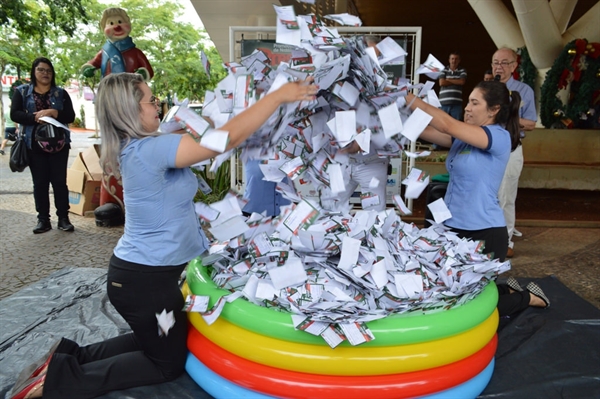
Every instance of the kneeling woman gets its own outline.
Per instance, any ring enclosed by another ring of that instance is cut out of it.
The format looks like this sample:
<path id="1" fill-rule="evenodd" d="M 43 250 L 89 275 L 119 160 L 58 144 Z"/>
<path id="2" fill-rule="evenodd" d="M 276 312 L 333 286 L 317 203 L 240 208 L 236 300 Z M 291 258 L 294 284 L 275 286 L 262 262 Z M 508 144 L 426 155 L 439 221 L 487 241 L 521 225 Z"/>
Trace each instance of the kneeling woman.
<path id="1" fill-rule="evenodd" d="M 183 373 L 187 352 L 187 318 L 183 310 L 184 300 L 178 285 L 178 279 L 188 262 L 206 251 L 208 244 L 194 209 L 193 199 L 198 187 L 197 180 L 189 166 L 220 154 L 198 144 L 187 134 L 159 134 L 159 102 L 139 74 L 118 73 L 108 75 L 100 82 L 96 99 L 96 109 L 102 133 L 102 165 L 120 173 L 123 183 L 126 216 L 124 234 L 119 241 L 110 260 L 107 278 L 107 293 L 111 303 L 129 325 L 133 332 L 83 347 L 65 337 L 38 363 L 23 371 L 13 389 L 13 398 L 54 398 L 93 398 L 111 391 L 173 380 Z M 228 121 L 221 129 L 229 133 L 228 150 L 241 144 L 254 132 L 284 103 L 313 99 L 318 90 L 315 85 L 298 82 L 287 84 L 267 95 L 243 112 Z M 159 314 L 166 323 L 158 323 Z"/>
<path id="2" fill-rule="evenodd" d="M 504 216 L 498 200 L 498 192 L 511 151 L 518 145 L 519 135 L 519 110 L 521 98 L 517 91 L 510 92 L 504 83 L 491 81 L 482 81 L 476 86 L 470 95 L 468 104 L 465 109 L 464 122 L 456 120 L 441 110 L 422 101 L 411 93 L 406 96 L 406 101 L 412 110 L 419 108 L 431 115 L 433 119 L 420 137 L 432 143 L 450 148 L 446 162 L 450 178 L 444 200 L 452 215 L 444 224 L 449 227 L 461 237 L 485 242 L 484 252 L 504 262 L 508 247 L 508 235 Z M 522 310 L 529 306 L 546 307 L 549 303 L 542 291 L 535 283 L 531 283 L 523 292 L 518 285 L 514 286 L 498 285 L 500 295 L 498 309 L 501 316 L 506 316 Z"/>

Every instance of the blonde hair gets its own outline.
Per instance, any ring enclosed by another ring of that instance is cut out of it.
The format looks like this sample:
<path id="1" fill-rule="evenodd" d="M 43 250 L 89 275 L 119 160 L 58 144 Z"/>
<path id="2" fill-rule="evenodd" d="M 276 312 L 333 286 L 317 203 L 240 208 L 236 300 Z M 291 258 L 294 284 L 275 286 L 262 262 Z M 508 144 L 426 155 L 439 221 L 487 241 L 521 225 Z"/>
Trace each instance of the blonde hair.
<path id="1" fill-rule="evenodd" d="M 108 8 L 104 10 L 100 21 L 100 28 L 103 32 L 105 25 L 106 21 L 109 17 L 118 16 L 124 19 L 126 23 L 131 23 L 131 21 L 127 13 L 124 9 L 120 8 L 112 7 L 113 8 Z"/>
<path id="2" fill-rule="evenodd" d="M 142 76 L 135 73 L 114 73 L 106 76 L 100 82 L 95 100 L 95 108 L 101 134 L 101 152 L 100 163 L 105 173 L 114 175 L 119 178 L 119 156 L 123 148 L 128 144 L 131 139 L 140 139 L 159 135 L 158 131 L 148 132 L 143 127 L 141 118 L 142 106 L 140 102 L 143 98 L 143 92 L 140 85 L 146 84 Z"/>

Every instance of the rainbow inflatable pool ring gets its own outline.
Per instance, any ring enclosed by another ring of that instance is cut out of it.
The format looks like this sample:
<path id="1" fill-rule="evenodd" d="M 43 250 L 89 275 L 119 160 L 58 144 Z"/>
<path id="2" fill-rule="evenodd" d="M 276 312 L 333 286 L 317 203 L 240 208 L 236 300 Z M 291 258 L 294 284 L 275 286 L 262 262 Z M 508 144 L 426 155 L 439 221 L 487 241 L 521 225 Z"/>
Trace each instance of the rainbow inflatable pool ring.
<path id="1" fill-rule="evenodd" d="M 333 397 L 356 398 L 372 397 L 383 398 L 437 398 L 450 397 L 475 398 L 484 390 L 492 376 L 497 339 L 496 331 L 499 320 L 496 308 L 498 296 L 495 284 L 491 283 L 470 302 L 448 310 L 427 314 L 420 312 L 397 314 L 366 323 L 376 339 L 354 347 L 345 341 L 332 350 L 322 338 L 294 329 L 289 313 L 258 306 L 242 299 L 226 304 L 219 318 L 209 327 L 199 313 L 189 313 L 190 331 L 188 338 L 189 355 L 185 370 L 207 392 L 217 398 L 326 398 Z M 188 281 L 183 288 L 184 296 L 190 294 L 210 296 L 210 307 L 222 296 L 231 292 L 217 288 L 199 260 L 193 260 L 188 267 Z"/>

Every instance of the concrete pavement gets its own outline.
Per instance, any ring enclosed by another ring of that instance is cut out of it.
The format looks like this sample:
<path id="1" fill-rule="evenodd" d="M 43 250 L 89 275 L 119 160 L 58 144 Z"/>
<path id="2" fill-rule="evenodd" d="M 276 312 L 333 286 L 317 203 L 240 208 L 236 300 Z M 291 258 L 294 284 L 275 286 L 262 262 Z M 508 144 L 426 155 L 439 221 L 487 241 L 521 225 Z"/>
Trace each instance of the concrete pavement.
<path id="1" fill-rule="evenodd" d="M 34 235 L 32 231 L 37 222 L 33 194 L 33 186 L 29 169 L 21 173 L 12 173 L 9 167 L 9 150 L 0 158 L 0 299 L 6 297 L 62 268 L 69 266 L 106 268 L 113 249 L 123 231 L 123 227 L 96 227 L 94 218 L 70 214 L 70 219 L 75 228 L 73 233 L 57 230 L 55 210 L 51 193 L 51 221 L 54 229 L 46 233 Z M 93 131 L 73 132 L 70 155 L 69 166 L 80 151 L 100 142 L 100 138 L 93 138 Z"/>

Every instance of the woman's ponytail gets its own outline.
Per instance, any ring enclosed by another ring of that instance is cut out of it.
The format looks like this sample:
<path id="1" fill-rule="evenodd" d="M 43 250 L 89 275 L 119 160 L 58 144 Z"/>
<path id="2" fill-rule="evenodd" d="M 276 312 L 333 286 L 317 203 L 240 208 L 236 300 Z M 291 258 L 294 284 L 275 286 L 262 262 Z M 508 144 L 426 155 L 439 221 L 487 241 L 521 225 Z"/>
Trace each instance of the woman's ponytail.
<path id="1" fill-rule="evenodd" d="M 519 112 L 521 103 L 521 97 L 518 91 L 511 91 L 510 96 L 511 101 L 508 105 L 509 110 L 505 128 L 510 133 L 511 141 L 511 151 L 514 151 L 520 143 L 520 133 L 521 129 L 520 122 L 520 116 Z"/>
<path id="2" fill-rule="evenodd" d="M 509 133 L 511 138 L 511 151 L 517 148 L 520 142 L 520 118 L 519 113 L 521 101 L 521 95 L 516 91 L 509 91 L 505 84 L 498 81 L 482 81 L 475 87 L 482 91 L 482 94 L 487 104 L 488 109 L 498 109 L 494 122 L 505 127 Z"/>

